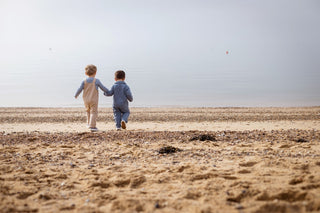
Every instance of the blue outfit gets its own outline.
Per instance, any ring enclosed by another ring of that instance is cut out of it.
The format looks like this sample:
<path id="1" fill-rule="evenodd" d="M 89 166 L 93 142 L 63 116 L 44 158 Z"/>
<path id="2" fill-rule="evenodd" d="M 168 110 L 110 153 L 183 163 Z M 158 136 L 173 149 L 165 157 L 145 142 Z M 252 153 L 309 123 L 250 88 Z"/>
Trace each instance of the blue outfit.
<path id="1" fill-rule="evenodd" d="M 126 123 L 128 122 L 128 118 L 130 114 L 129 105 L 128 101 L 132 102 L 133 101 L 133 97 L 129 87 L 124 81 L 116 81 L 109 91 L 105 92 L 104 95 L 108 96 L 112 96 L 113 94 L 113 105 L 114 119 L 116 123 L 116 128 L 120 128 L 121 126 L 121 121 L 125 121 Z"/>
<path id="2" fill-rule="evenodd" d="M 85 78 L 87 79 L 83 81 L 80 86 L 75 95 L 75 97 L 78 97 L 80 93 L 81 93 L 84 88 L 85 81 L 87 81 L 87 83 L 92 83 L 95 78 L 91 77 L 87 77 L 89 78 Z M 100 81 L 101 80 L 97 79 L 96 80 L 95 84 L 97 91 L 99 87 L 102 91 L 107 92 L 108 92 L 108 89 L 105 87 L 104 86 Z"/>

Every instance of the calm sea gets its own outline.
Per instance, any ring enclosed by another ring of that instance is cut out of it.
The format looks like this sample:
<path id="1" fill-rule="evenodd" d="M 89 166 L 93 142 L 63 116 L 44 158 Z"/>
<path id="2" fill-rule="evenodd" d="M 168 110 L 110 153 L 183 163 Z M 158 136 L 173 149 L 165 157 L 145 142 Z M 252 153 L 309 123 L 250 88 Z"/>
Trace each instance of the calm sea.
<path id="1" fill-rule="evenodd" d="M 180 58 L 171 59 L 151 57 L 122 58 L 118 55 L 113 57 L 93 56 L 64 51 L 62 55 L 58 50 L 45 48 L 29 54 L 27 50 L 18 53 L 19 58 L 14 57 L 14 53 L 10 53 L 1 60 L 0 66 L 1 74 L 0 87 L 1 107 L 22 106 L 41 107 L 77 107 L 82 106 L 82 98 L 75 99 L 74 95 L 84 77 L 84 67 L 91 62 L 98 67 L 97 76 L 108 89 L 114 82 L 114 72 L 119 69 L 125 70 L 127 74 L 126 81 L 131 88 L 135 100 L 130 106 L 139 107 L 174 106 L 200 107 L 249 106 L 309 106 L 320 105 L 319 87 L 317 81 L 319 74 L 315 76 L 306 76 L 300 75 L 293 77 L 288 73 L 273 71 L 274 67 L 263 66 L 249 67 L 240 59 L 235 59 L 232 54 L 220 56 L 213 59 L 205 58 L 200 61 L 184 60 Z M 112 105 L 112 98 L 103 96 L 100 91 L 100 106 L 108 107 Z"/>

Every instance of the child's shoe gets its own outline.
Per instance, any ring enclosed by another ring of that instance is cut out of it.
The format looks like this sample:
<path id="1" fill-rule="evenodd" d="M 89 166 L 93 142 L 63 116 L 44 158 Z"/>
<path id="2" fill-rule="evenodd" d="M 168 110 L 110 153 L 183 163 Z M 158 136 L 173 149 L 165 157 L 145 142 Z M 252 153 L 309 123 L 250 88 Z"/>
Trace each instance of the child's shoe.
<path id="1" fill-rule="evenodd" d="M 121 128 L 116 128 L 116 131 L 121 131 Z"/>
<path id="2" fill-rule="evenodd" d="M 97 132 L 99 130 L 95 127 L 91 127 L 89 128 L 91 132 Z"/>
<path id="3" fill-rule="evenodd" d="M 126 129 L 126 122 L 122 120 L 121 123 L 121 125 L 122 129 Z"/>

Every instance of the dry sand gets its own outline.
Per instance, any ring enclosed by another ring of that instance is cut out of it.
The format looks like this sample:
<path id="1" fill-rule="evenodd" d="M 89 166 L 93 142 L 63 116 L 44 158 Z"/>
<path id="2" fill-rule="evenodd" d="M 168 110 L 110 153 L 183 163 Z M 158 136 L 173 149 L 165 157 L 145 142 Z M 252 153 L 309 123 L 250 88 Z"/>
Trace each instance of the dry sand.
<path id="1" fill-rule="evenodd" d="M 308 108 L 178 108 L 133 108 L 127 131 L 115 132 L 110 109 L 100 109 L 98 126 L 101 132 L 91 134 L 85 127 L 85 114 L 83 109 L 69 108 L 0 108 L 0 141 L 2 145 L 0 149 L 0 212 L 320 212 L 320 107 Z"/>

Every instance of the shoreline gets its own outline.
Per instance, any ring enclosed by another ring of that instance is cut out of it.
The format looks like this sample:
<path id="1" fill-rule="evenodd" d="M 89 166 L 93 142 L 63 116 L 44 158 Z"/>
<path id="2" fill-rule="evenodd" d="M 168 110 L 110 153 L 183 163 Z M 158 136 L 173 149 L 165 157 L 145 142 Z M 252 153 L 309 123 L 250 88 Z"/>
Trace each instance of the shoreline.
<path id="1" fill-rule="evenodd" d="M 277 121 L 255 122 L 251 121 L 243 122 L 200 122 L 202 123 L 194 122 L 129 122 L 127 125 L 127 130 L 121 130 L 124 131 L 171 131 L 175 132 L 180 131 L 222 131 L 226 130 L 231 131 L 246 131 L 259 130 L 264 131 L 297 129 L 304 130 L 313 130 L 320 131 L 320 121 L 316 120 L 309 120 L 305 121 Z M 53 133 L 66 132 L 89 132 L 84 123 L 49 123 L 43 122 L 41 123 L 20 123 L 0 124 L 0 132 L 10 133 L 15 132 L 31 132 L 35 131 L 42 132 L 48 132 Z M 97 127 L 101 133 L 102 132 L 115 131 L 114 122 L 97 122 Z"/>
<path id="2" fill-rule="evenodd" d="M 127 129 L 129 131 L 143 130 L 146 131 L 187 131 L 191 130 L 208 131 L 230 130 L 234 131 L 259 130 L 285 130 L 289 129 L 316 130 L 320 130 L 320 107 L 305 107 L 301 108 L 131 108 L 131 112 Z M 84 108 L 0 108 L 0 131 L 9 132 L 28 132 L 37 131 L 60 132 L 85 132 L 89 130 L 86 127 L 86 116 Z M 113 113 L 111 108 L 99 108 L 97 123 L 97 127 L 102 131 L 111 131 L 115 129 L 113 118 Z"/>
<path id="3" fill-rule="evenodd" d="M 139 109 L 143 108 L 148 109 L 244 109 L 248 108 L 255 109 L 273 109 L 280 108 L 285 109 L 285 108 L 289 109 L 306 108 L 320 108 L 320 105 L 311 105 L 305 106 L 301 105 L 289 106 L 271 106 L 273 105 L 267 106 L 202 106 L 172 105 L 167 105 L 163 106 L 130 106 L 130 109 Z M 0 106 L 0 109 L 52 109 L 81 109 L 85 109 L 82 103 L 81 105 L 77 106 Z M 107 109 L 112 108 L 112 105 L 108 106 L 99 106 L 99 109 Z"/>

